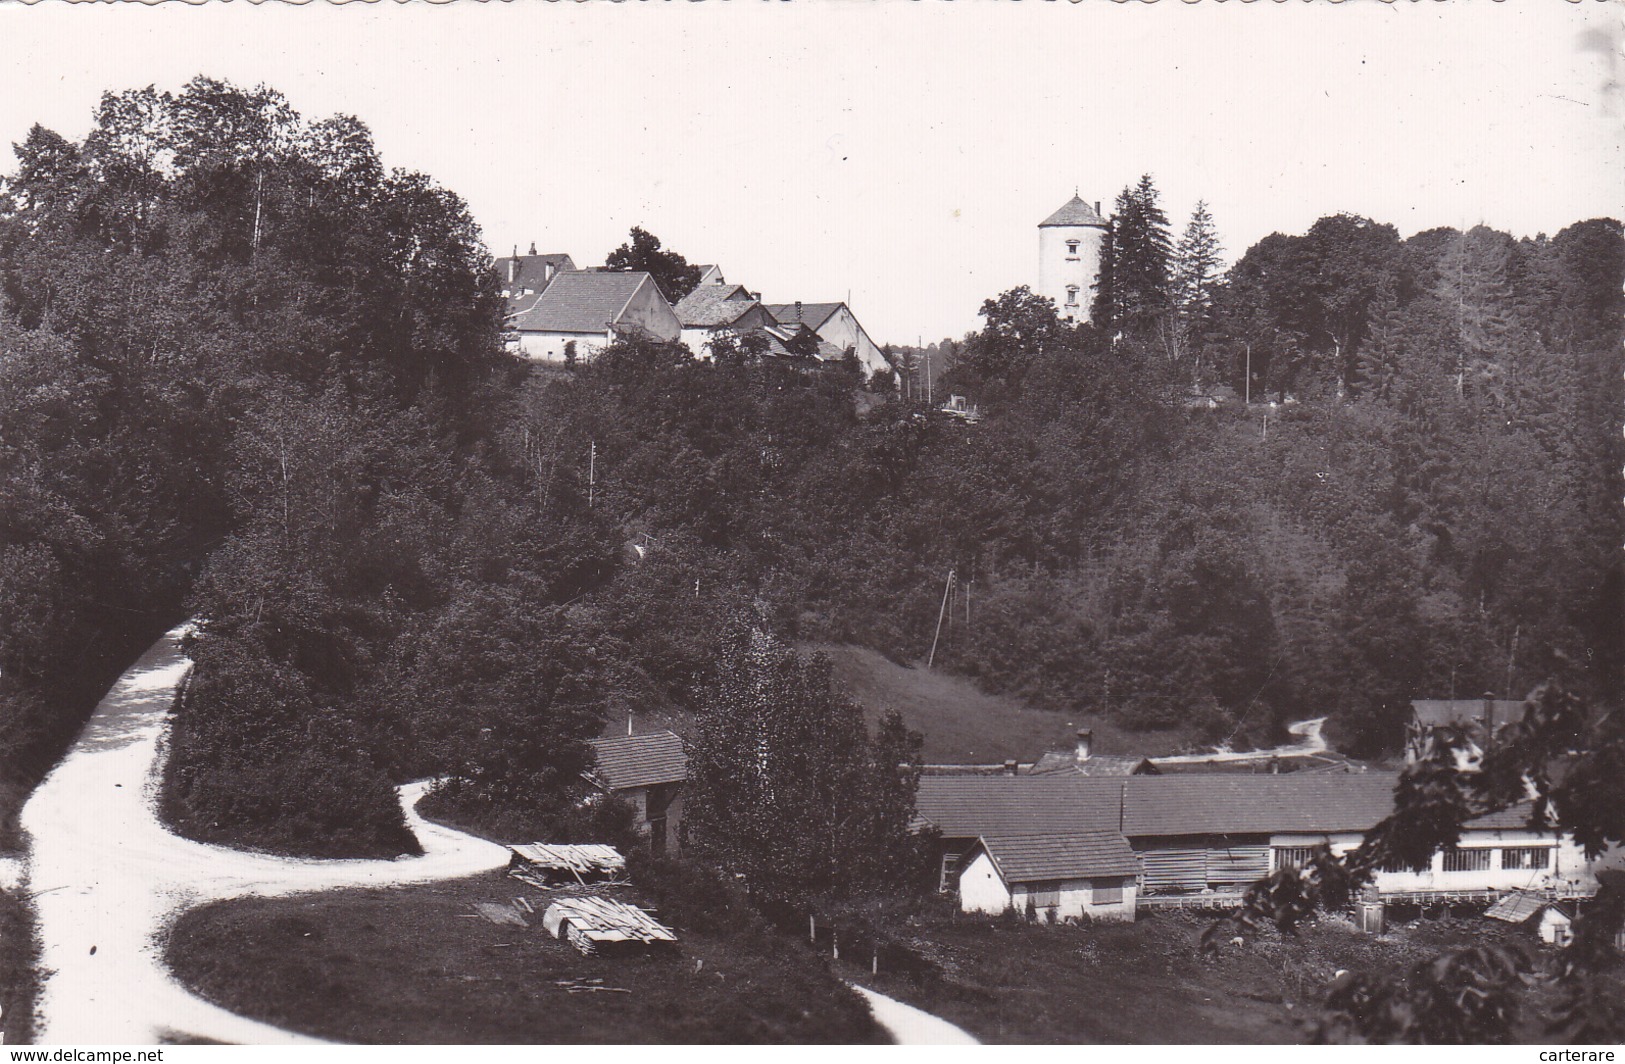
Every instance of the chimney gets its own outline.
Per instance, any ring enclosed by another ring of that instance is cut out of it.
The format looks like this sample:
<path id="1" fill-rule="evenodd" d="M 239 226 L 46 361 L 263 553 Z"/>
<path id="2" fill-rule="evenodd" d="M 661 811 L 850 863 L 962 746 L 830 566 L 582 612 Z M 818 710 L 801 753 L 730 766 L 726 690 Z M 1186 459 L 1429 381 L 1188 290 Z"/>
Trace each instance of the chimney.
<path id="1" fill-rule="evenodd" d="M 1007 776 L 1013 776 L 1017 775 L 1018 764 L 1016 760 L 1006 760 L 1003 765 L 1003 774 Z"/>
<path id="2" fill-rule="evenodd" d="M 797 300 L 794 305 L 795 317 L 797 321 L 800 321 L 802 317 L 803 307 L 802 301 Z"/>
<path id="3" fill-rule="evenodd" d="M 1092 753 L 1092 729 L 1081 729 L 1076 732 L 1076 760 L 1080 763 L 1088 761 Z"/>
<path id="4" fill-rule="evenodd" d="M 533 256 L 537 254 L 537 249 L 533 240 L 530 245 L 528 254 Z"/>
<path id="5" fill-rule="evenodd" d="M 750 292 L 750 297 L 754 300 L 760 302 L 762 299 L 762 292 Z"/>
<path id="6" fill-rule="evenodd" d="M 1094 206 L 1094 210 L 1097 215 L 1099 215 L 1101 210 L 1101 201 L 1095 201 Z"/>
<path id="7" fill-rule="evenodd" d="M 517 275 L 518 263 L 518 249 L 516 244 L 513 248 L 513 253 L 509 260 L 508 275 L 508 279 L 510 286 L 515 283 Z"/>

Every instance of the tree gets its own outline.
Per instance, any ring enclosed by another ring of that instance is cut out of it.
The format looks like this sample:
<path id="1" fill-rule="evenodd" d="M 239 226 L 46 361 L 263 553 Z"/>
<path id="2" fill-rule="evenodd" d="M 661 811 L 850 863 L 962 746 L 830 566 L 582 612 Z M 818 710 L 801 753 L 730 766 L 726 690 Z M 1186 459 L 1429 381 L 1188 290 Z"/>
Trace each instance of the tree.
<path id="1" fill-rule="evenodd" d="M 1095 318 L 1098 327 L 1117 330 L 1130 338 L 1159 338 L 1158 330 L 1167 328 L 1171 294 L 1172 241 L 1167 216 L 1158 203 L 1159 195 L 1150 174 L 1144 174 L 1136 185 L 1125 188 L 1115 202 L 1110 234 L 1103 253 L 1102 281 L 1098 289 L 1103 314 Z"/>
<path id="2" fill-rule="evenodd" d="M 1188 362 L 1194 381 L 1200 381 L 1206 374 L 1204 352 L 1216 290 L 1221 278 L 1222 250 L 1212 218 L 1204 201 L 1198 201 L 1175 252 L 1173 267 L 1172 291 L 1175 310 L 1175 339 L 1178 359 Z"/>
<path id="3" fill-rule="evenodd" d="M 806 661 L 751 621 L 736 620 L 722 641 L 712 683 L 697 705 L 684 813 L 690 848 L 696 855 L 740 876 L 759 906 L 799 906 L 815 898 L 836 898 L 906 886 L 917 867 L 906 858 L 915 848 L 909 828 L 920 765 L 920 736 L 906 732 L 894 714 L 882 722 L 878 737 L 871 739 L 858 706 L 833 689 L 829 661 L 818 654 Z"/>
<path id="4" fill-rule="evenodd" d="M 613 270 L 644 271 L 651 275 L 668 301 L 674 304 L 680 301 L 698 285 L 701 271 L 697 265 L 690 265 L 682 255 L 663 249 L 660 239 L 640 227 L 632 227 L 629 241 L 610 253 L 606 260 L 606 267 Z"/>

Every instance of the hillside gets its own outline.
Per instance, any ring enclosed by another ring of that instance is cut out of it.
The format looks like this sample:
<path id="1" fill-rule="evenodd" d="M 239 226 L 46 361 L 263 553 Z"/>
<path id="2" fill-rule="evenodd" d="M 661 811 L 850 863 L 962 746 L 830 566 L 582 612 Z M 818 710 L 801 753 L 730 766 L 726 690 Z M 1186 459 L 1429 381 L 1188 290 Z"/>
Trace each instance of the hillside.
<path id="1" fill-rule="evenodd" d="M 923 733 L 926 763 L 994 763 L 1010 759 L 1030 761 L 1046 750 L 1069 745 L 1076 729 L 1087 727 L 1095 732 L 1095 747 L 1100 753 L 1159 755 L 1182 749 L 1187 736 L 1177 731 L 1127 732 L 1103 720 L 1034 708 L 1014 697 L 984 693 L 972 681 L 946 673 L 897 664 L 876 651 L 852 645 L 822 645 L 806 648 L 822 651 L 831 659 L 836 677 L 852 697 L 864 706 L 872 722 L 887 708 L 896 708 L 909 728 Z"/>

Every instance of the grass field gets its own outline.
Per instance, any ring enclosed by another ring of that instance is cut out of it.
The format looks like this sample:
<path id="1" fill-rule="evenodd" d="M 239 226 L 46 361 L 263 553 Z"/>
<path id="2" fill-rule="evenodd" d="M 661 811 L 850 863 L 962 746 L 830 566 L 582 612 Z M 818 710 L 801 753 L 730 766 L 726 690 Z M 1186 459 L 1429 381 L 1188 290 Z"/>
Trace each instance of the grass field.
<path id="1" fill-rule="evenodd" d="M 1307 1041 L 1325 990 L 1339 969 L 1377 974 L 1395 971 L 1450 946 L 1479 942 L 1509 934 L 1477 917 L 1400 927 L 1379 938 L 1364 934 L 1342 919 L 1326 918 L 1307 926 L 1297 938 L 1268 934 L 1206 960 L 1198 955 L 1197 940 L 1209 919 L 1196 914 L 1144 915 L 1137 923 L 1055 927 L 944 914 L 919 918 L 899 938 L 934 962 L 942 977 L 913 981 L 884 974 L 873 984 L 878 990 L 950 1020 L 987 1043 L 1148 1043 L 1159 1044 L 1298 1043 Z M 1529 1015 L 1518 1030 L 1527 1039 L 1542 1040 L 1538 1019 Z"/>
<path id="2" fill-rule="evenodd" d="M 1154 756 L 1179 752 L 1190 737 L 1178 732 L 1130 732 L 1102 719 L 1064 714 L 1032 707 L 1014 697 L 985 693 L 969 680 L 938 671 L 900 665 L 872 650 L 848 645 L 811 646 L 830 657 L 837 678 L 853 698 L 865 706 L 874 721 L 885 708 L 895 708 L 910 728 L 925 735 L 924 752 L 927 763 L 995 763 L 1010 759 L 1031 762 L 1047 750 L 1070 747 L 1078 728 L 1092 728 L 1096 753 Z"/>
<path id="3" fill-rule="evenodd" d="M 823 958 L 776 934 L 700 934 L 679 928 L 680 947 L 668 955 L 585 957 L 541 928 L 544 892 L 494 873 L 430 886 L 338 892 L 298 899 L 243 899 L 202 907 L 184 915 L 171 932 L 167 960 L 183 983 L 203 996 L 243 1015 L 326 1038 L 363 1043 L 849 1043 L 885 1041 L 863 1002 L 834 976 Z M 473 915 L 473 902 L 504 902 L 525 895 L 539 911 L 528 927 L 500 926 Z M 568 985 L 620 988 L 615 990 L 569 992 Z"/>

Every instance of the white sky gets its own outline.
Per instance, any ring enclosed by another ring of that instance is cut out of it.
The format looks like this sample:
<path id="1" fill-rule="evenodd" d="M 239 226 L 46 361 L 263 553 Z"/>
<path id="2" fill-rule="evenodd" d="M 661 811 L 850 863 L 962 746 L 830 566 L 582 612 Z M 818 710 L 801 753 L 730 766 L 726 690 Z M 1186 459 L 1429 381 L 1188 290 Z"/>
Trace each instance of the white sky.
<path id="1" fill-rule="evenodd" d="M 19 142 L 35 121 L 76 138 L 86 133 L 100 92 L 153 84 L 176 90 L 195 73 L 280 88 L 307 118 L 348 111 L 370 125 L 386 164 L 421 169 L 465 197 L 496 254 L 531 243 L 595 265 L 639 223 L 693 261 L 720 262 L 727 276 L 777 301 L 850 299 L 877 342 L 929 341 L 973 328 L 982 299 L 1036 278 L 1036 224 L 1074 192 L 1106 204 L 1144 170 L 1153 173 L 1177 230 L 1198 198 L 1207 198 L 1232 258 L 1270 231 L 1301 232 L 1320 215 L 1348 210 L 1398 225 L 1403 236 L 1432 226 L 1484 223 L 1525 236 L 1601 215 L 1625 215 L 1625 81 L 1620 4 L 1604 2 L 1197 4 L 851 2 L 522 3 L 250 6 L 0 4 L 0 142 Z"/>

